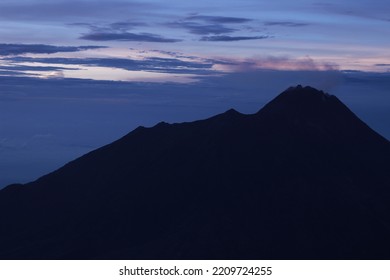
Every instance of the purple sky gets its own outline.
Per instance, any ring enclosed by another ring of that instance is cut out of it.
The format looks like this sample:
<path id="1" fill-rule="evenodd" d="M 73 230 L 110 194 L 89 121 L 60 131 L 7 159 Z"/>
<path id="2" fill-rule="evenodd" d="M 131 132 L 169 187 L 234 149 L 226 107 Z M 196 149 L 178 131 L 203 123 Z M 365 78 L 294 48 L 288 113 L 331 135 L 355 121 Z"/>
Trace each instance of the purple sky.
<path id="1" fill-rule="evenodd" d="M 390 2 L 374 0 L 318 1 L 301 0 L 291 1 L 227 0 L 165 1 L 29 0 L 0 1 L 0 187 L 13 182 L 28 182 L 93 149 L 117 139 L 139 125 L 150 126 L 160 121 L 179 122 L 205 118 L 233 107 L 244 113 L 253 113 L 287 87 L 298 84 L 311 85 L 337 95 L 368 124 L 390 139 Z"/>
<path id="2" fill-rule="evenodd" d="M 23 74 L 49 78 L 58 77 L 83 78 L 134 81 L 176 81 L 185 82 L 196 80 L 199 76 L 252 69 L 304 70 L 325 70 L 330 69 L 387 72 L 390 67 L 390 29 L 389 2 L 382 0 L 336 1 L 288 0 L 270 1 L 246 0 L 151 1 L 53 0 L 15 0 L 0 2 L 0 56 L 0 65 L 3 75 Z"/>

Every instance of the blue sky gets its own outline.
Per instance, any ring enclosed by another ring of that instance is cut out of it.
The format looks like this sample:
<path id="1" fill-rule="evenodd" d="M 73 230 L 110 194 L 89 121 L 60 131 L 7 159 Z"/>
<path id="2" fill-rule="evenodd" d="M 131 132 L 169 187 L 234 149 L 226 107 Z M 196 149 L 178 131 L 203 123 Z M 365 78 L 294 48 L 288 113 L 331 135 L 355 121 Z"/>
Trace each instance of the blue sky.
<path id="1" fill-rule="evenodd" d="M 287 1 L 230 0 L 164 1 L 101 1 L 14 0 L 0 2 L 0 186 L 15 182 L 28 182 L 93 149 L 117 139 L 139 125 L 150 126 L 160 121 L 174 122 L 189 121 L 210 116 L 233 107 L 245 113 L 253 113 L 287 87 L 298 84 L 312 85 L 337 95 L 373 128 L 390 139 L 390 47 L 390 2 L 377 0 L 339 1 L 311 1 L 307 0 Z"/>

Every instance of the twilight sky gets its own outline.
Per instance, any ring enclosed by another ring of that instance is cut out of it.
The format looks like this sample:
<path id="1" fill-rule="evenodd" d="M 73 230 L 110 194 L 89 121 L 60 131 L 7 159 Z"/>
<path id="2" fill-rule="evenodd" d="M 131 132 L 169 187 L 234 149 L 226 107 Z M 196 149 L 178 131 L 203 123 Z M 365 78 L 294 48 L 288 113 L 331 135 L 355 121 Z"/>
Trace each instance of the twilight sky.
<path id="1" fill-rule="evenodd" d="M 60 77 L 136 81 L 164 81 L 187 82 L 200 76 L 263 68 L 283 70 L 357 70 L 387 72 L 390 67 L 390 3 L 384 0 L 330 1 L 301 0 L 295 1 L 280 0 L 276 1 L 243 0 L 151 1 L 86 0 L 82 1 L 66 0 L 12 0 L 0 2 L 0 57 L 0 71 L 5 75 L 26 75 L 44 77 Z"/>
<path id="2" fill-rule="evenodd" d="M 342 1 L 288 0 L 265 1 L 253 0 L 142 1 L 96 0 L 6 0 L 0 2 L 0 187 L 13 182 L 28 182 L 82 154 L 116 139 L 139 125 L 150 126 L 160 121 L 179 122 L 205 118 L 233 107 L 245 113 L 253 113 L 287 87 L 300 83 L 317 87 L 335 94 L 372 127 L 390 139 L 390 2 L 383 0 L 346 0 Z"/>

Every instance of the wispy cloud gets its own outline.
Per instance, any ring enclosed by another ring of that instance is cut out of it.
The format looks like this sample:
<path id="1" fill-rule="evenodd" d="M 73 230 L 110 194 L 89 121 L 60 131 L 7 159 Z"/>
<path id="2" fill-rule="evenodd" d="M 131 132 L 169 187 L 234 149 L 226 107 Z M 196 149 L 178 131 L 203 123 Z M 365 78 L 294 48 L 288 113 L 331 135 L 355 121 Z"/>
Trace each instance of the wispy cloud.
<path id="1" fill-rule="evenodd" d="M 211 62 L 211 60 L 209 59 L 202 58 L 197 56 L 189 55 L 187 55 L 181 52 L 173 51 L 159 50 L 155 49 L 153 50 L 148 51 L 150 52 L 155 53 L 159 55 L 167 56 L 179 59 L 183 59 L 207 62 Z M 149 52 L 147 51 L 141 50 L 143 51 L 138 51 L 142 53 L 147 53 Z M 136 49 L 131 49 L 134 50 Z"/>
<path id="2" fill-rule="evenodd" d="M 147 42 L 170 43 L 179 42 L 182 41 L 178 39 L 166 38 L 156 34 L 146 33 L 142 33 L 118 32 L 92 32 L 87 34 L 82 35 L 79 39 L 94 41 L 128 41 Z"/>
<path id="3" fill-rule="evenodd" d="M 217 16 L 194 15 L 193 15 L 186 18 L 186 19 L 191 20 L 200 20 L 208 22 L 223 24 L 227 24 L 225 23 L 231 24 L 235 24 L 244 23 L 252 21 L 252 19 L 246 18 L 233 17 Z"/>
<path id="4" fill-rule="evenodd" d="M 17 71 L 5 70 L 1 70 L 0 68 L 0 77 L 6 76 L 7 77 L 25 77 L 38 76 L 38 74 L 27 74 L 23 72 Z"/>
<path id="5" fill-rule="evenodd" d="M 200 41 L 215 42 L 227 42 L 238 41 L 249 40 L 253 40 L 268 39 L 273 37 L 271 36 L 266 35 L 258 36 L 231 36 L 221 35 L 219 36 L 203 36 L 200 40 Z"/>
<path id="6" fill-rule="evenodd" d="M 304 23 L 288 21 L 268 21 L 263 23 L 265 24 L 263 25 L 270 26 L 276 26 L 293 27 L 302 27 L 310 25 L 308 23 Z"/>
<path id="7" fill-rule="evenodd" d="M 72 70 L 79 70 L 79 68 L 68 68 L 64 67 L 48 66 L 41 66 L 21 65 L 8 65 L 6 66 L 0 65 L 0 69 L 2 70 L 11 71 L 22 71 L 20 72 L 29 71 L 47 71 L 51 72 L 53 71 Z"/>
<path id="8" fill-rule="evenodd" d="M 31 53 L 29 54 L 50 54 L 62 52 L 77 52 L 92 49 L 106 48 L 103 46 L 58 46 L 39 44 L 0 44 L 0 56 L 19 55 Z"/>
<path id="9" fill-rule="evenodd" d="M 75 27 L 84 27 L 90 29 L 91 32 L 125 32 L 133 29 L 137 27 L 146 26 L 148 26 L 148 24 L 142 22 L 136 21 L 127 20 L 125 21 L 121 21 L 109 23 L 104 24 L 100 23 L 99 24 L 95 23 L 79 22 L 67 24 L 68 26 Z"/>
<path id="10" fill-rule="evenodd" d="M 133 29 L 136 27 L 143 26 L 147 26 L 147 24 L 142 22 L 128 21 L 122 21 L 118 22 L 115 22 L 110 24 L 109 27 L 112 29 L 116 30 L 125 31 Z"/>

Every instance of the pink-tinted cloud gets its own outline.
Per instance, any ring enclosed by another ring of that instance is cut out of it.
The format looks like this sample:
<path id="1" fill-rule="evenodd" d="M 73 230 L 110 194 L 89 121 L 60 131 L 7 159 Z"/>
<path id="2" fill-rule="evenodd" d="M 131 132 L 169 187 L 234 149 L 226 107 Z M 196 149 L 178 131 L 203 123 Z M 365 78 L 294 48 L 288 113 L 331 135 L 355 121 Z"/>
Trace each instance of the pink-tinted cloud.
<path id="1" fill-rule="evenodd" d="M 326 71 L 337 70 L 339 69 L 338 65 L 332 63 L 320 62 L 316 61 L 309 57 L 299 58 L 269 56 L 267 57 L 257 57 L 238 60 L 227 59 L 223 60 L 227 62 L 227 63 L 216 66 L 216 69 L 231 72 L 243 72 L 255 70 L 259 69 L 282 70 L 310 71 Z"/>

